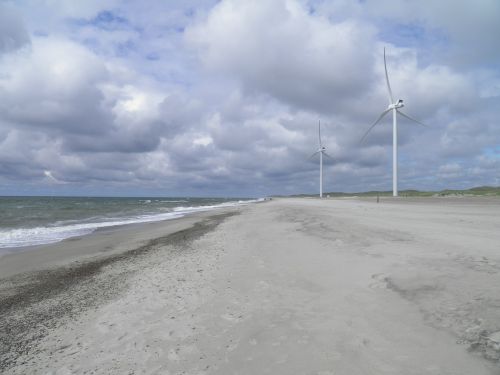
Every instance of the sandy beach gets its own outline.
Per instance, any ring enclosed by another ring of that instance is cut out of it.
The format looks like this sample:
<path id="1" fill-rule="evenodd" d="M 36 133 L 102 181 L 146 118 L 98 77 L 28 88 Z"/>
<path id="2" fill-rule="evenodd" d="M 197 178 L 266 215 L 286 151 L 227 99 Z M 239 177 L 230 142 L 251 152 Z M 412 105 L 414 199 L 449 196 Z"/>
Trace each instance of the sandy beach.
<path id="1" fill-rule="evenodd" d="M 500 199 L 479 198 L 382 198 L 379 204 L 373 199 L 284 199 L 203 213 L 172 221 L 102 230 L 94 234 L 0 257 L 0 373 L 14 374 L 382 374 L 500 374 Z"/>

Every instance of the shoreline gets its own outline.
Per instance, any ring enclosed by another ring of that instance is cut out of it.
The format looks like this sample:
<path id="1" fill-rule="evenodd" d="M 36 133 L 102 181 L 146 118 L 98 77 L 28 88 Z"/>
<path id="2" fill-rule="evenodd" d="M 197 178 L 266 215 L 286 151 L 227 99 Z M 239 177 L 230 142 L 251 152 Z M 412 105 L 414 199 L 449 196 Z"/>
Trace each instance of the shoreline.
<path id="1" fill-rule="evenodd" d="M 153 237 L 185 229 L 204 218 L 223 213 L 241 209 L 245 206 L 235 206 L 233 207 L 223 207 L 210 210 L 188 213 L 181 217 L 158 221 L 133 223 L 99 228 L 92 232 L 87 234 L 67 238 L 57 242 L 30 246 L 5 248 L 0 249 L 0 279 L 12 276 L 19 273 L 35 271 L 54 266 L 63 266 L 73 261 L 84 260 L 90 257 L 110 255 L 114 252 L 126 251 L 127 246 L 121 249 L 120 245 L 127 241 L 131 241 L 129 248 L 140 246 L 141 243 Z M 113 237 L 112 241 L 108 241 L 108 237 Z"/>
<path id="2" fill-rule="evenodd" d="M 171 206 L 153 208 L 146 205 L 146 210 L 142 214 L 138 212 L 118 213 L 113 216 L 94 216 L 91 220 L 85 219 L 85 215 L 81 216 L 74 213 L 72 219 L 66 217 L 61 221 L 54 217 L 52 221 L 48 221 L 25 227 L 19 223 L 15 226 L 9 227 L 9 221 L 0 233 L 0 256 L 17 251 L 29 251 L 41 246 L 54 244 L 68 239 L 80 237 L 104 230 L 130 225 L 138 225 L 173 220 L 198 213 L 240 206 L 266 201 L 262 198 L 233 201 L 209 198 L 204 200 L 199 197 L 198 201 L 183 201 L 189 205 L 183 206 L 172 206 L 172 203 L 182 201 L 165 200 L 155 200 L 154 204 L 162 202 Z M 24 217 L 26 220 L 26 212 L 16 213 L 7 205 L 7 217 L 13 217 L 18 215 L 17 221 Z M 74 207 L 83 204 L 80 202 L 73 202 Z M 85 214 L 95 211 L 90 207 Z M 83 202 L 85 204 L 96 204 L 96 202 Z M 144 203 L 140 203 L 139 207 L 143 210 Z M 65 197 L 56 197 L 58 201 Z M 151 199 L 144 202 L 151 203 Z M 16 208 L 26 207 L 21 205 Z M 137 209 L 137 201 L 135 209 Z"/>

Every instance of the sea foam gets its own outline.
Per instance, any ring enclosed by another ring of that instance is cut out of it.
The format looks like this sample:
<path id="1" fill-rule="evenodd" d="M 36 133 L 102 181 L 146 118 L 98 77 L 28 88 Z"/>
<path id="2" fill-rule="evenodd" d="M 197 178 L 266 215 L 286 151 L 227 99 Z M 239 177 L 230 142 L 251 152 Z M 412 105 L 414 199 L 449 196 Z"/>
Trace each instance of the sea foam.
<path id="1" fill-rule="evenodd" d="M 25 247 L 59 242 L 65 239 L 89 234 L 100 228 L 110 227 L 130 224 L 154 222 L 179 218 L 184 216 L 189 213 L 212 210 L 220 208 L 244 205 L 261 201 L 262 199 L 255 200 L 225 202 L 220 204 L 200 206 L 180 206 L 172 208 L 171 212 L 140 215 L 131 217 L 115 218 L 104 218 L 100 220 L 97 218 L 93 221 L 78 222 L 78 220 L 73 220 L 64 222 L 57 222 L 50 225 L 30 228 L 18 228 L 12 229 L 0 228 L 0 248 L 8 248 Z"/>

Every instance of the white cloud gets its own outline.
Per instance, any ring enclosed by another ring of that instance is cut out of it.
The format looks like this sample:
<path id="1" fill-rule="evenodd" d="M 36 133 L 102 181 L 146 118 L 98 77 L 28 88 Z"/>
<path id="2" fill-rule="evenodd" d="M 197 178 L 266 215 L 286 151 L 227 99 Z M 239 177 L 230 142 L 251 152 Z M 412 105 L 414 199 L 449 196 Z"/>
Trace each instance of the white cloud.
<path id="1" fill-rule="evenodd" d="M 333 25 L 324 17 L 310 15 L 297 1 L 257 1 L 251 2 L 236 0 L 221 2 L 214 8 L 206 19 L 188 30 L 186 39 L 193 48 L 198 49 L 202 60 L 209 69 L 230 74 L 241 81 L 246 89 L 264 92 L 293 106 L 306 107 L 323 111 L 327 113 L 340 106 L 338 101 L 331 101 L 332 96 L 338 99 L 360 95 L 371 83 L 373 67 L 373 29 L 350 19 Z"/>
<path id="2" fill-rule="evenodd" d="M 106 68 L 102 62 L 82 47 L 70 42 L 58 39 L 40 38 L 35 40 L 30 48 L 17 51 L 6 56 L 0 63 L 1 69 L 7 73 L 0 77 L 0 88 L 2 95 L 0 106 L 3 118 L 23 126 L 32 126 L 39 130 L 42 126 L 48 130 L 58 128 L 79 133 L 100 132 L 99 125 L 106 116 L 99 104 L 102 99 L 102 95 L 96 84 L 106 78 L 107 74 Z"/>

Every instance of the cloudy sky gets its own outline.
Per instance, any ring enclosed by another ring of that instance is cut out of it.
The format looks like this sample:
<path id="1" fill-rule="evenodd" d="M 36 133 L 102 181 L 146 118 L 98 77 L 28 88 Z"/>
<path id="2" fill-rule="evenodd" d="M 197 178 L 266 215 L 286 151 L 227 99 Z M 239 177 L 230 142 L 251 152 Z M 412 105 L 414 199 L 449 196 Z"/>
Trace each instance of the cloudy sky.
<path id="1" fill-rule="evenodd" d="M 496 0 L 387 1 L 376 0 L 147 0 L 0 0 L 0 194 L 219 196 L 263 196 L 273 194 L 313 193 L 318 190 L 318 160 L 308 158 L 317 148 L 317 122 L 321 118 L 323 142 L 332 158 L 325 161 L 325 191 L 391 190 L 392 132 L 390 116 L 383 120 L 361 145 L 359 139 L 388 103 L 383 71 L 383 47 L 387 50 L 388 69 L 394 96 L 405 100 L 405 112 L 430 126 L 426 129 L 400 118 L 400 189 L 436 189 L 500 184 L 500 2 Z"/>

